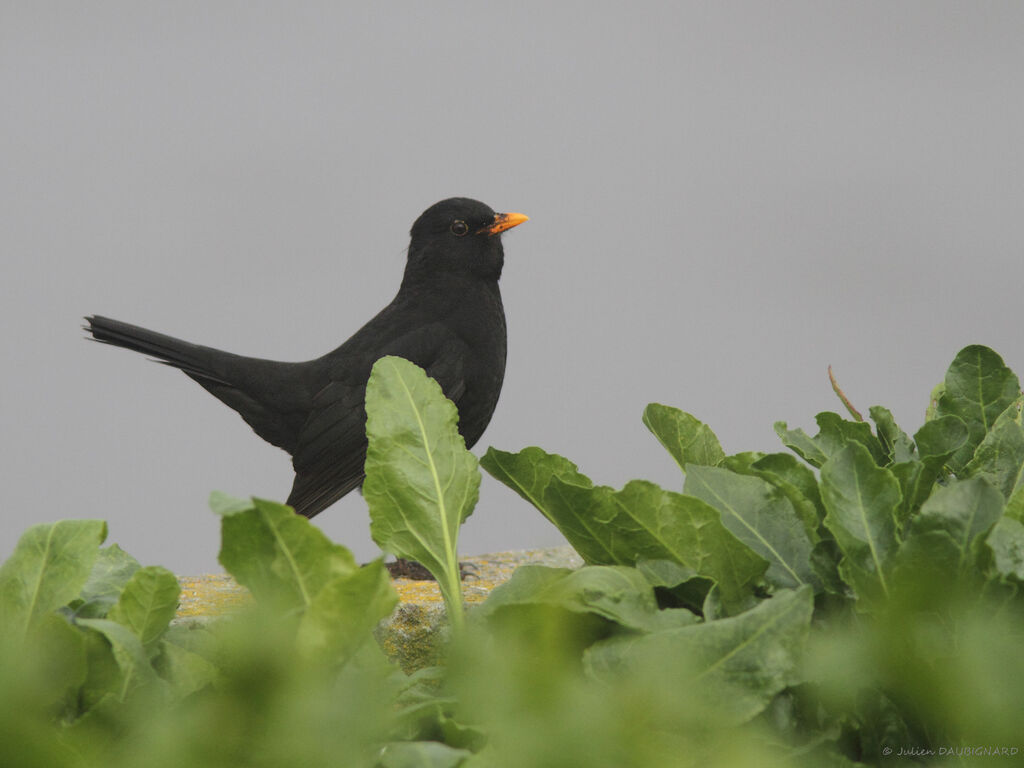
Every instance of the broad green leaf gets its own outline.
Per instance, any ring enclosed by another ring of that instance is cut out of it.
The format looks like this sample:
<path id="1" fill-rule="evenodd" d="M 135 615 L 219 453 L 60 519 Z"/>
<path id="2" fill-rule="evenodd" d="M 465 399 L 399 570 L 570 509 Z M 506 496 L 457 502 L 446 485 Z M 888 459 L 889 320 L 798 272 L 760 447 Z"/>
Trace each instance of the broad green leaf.
<path id="1" fill-rule="evenodd" d="M 141 567 L 138 561 L 115 544 L 100 549 L 92 570 L 80 594 L 83 605 L 75 610 L 78 616 L 97 618 L 103 617 L 116 602 L 124 586 L 135 572 Z"/>
<path id="2" fill-rule="evenodd" d="M 1011 577 L 1020 582 L 1024 582 L 1024 524 L 1014 519 L 1003 517 L 996 524 L 985 541 L 993 554 L 993 562 L 997 572 L 1006 577 Z"/>
<path id="3" fill-rule="evenodd" d="M 887 462 L 887 455 L 877 437 L 873 434 L 869 425 L 865 422 L 849 421 L 832 412 L 824 412 L 818 414 L 815 418 L 819 428 L 819 433 L 815 438 L 816 443 L 820 446 L 825 454 L 831 457 L 850 443 L 859 443 L 868 450 L 876 464 L 883 465 Z"/>
<path id="4" fill-rule="evenodd" d="M 969 477 L 983 477 L 996 487 L 1007 500 L 1024 481 L 1024 428 L 1021 423 L 1021 400 L 1019 399 L 998 417 L 975 451 L 972 460 L 965 466 L 964 473 Z"/>
<path id="5" fill-rule="evenodd" d="M 966 425 L 959 418 L 952 416 L 943 416 L 927 422 L 915 433 L 914 438 L 919 458 L 895 463 L 888 467 L 900 484 L 902 499 L 896 516 L 901 529 L 931 493 L 937 479 L 944 476 L 946 462 L 966 442 L 968 435 Z"/>
<path id="6" fill-rule="evenodd" d="M 650 675 L 665 685 L 699 689 L 702 705 L 710 717 L 737 724 L 748 721 L 766 708 L 772 698 L 786 687 L 800 682 L 799 668 L 813 610 L 813 595 L 809 587 L 793 591 L 782 591 L 750 610 L 738 616 L 636 636 L 621 636 L 597 643 L 586 652 L 584 662 L 589 673 L 600 680 L 613 681 L 627 677 Z"/>
<path id="7" fill-rule="evenodd" d="M 80 619 L 76 623 L 94 630 L 103 635 L 109 643 L 121 674 L 118 689 L 115 693 L 119 701 L 123 701 L 132 690 L 142 685 L 155 684 L 162 684 L 150 662 L 140 639 L 131 629 L 109 619 Z"/>
<path id="8" fill-rule="evenodd" d="M 937 404 L 937 414 L 958 416 L 966 424 L 969 435 L 967 442 L 954 455 L 950 461 L 951 469 L 958 472 L 966 466 L 974 452 L 996 420 L 1020 395 L 1020 386 L 1017 377 L 1003 362 L 1000 356 L 990 349 L 979 345 L 971 345 L 960 351 L 947 371 L 944 382 L 945 388 Z"/>
<path id="9" fill-rule="evenodd" d="M 526 498 L 557 526 L 587 563 L 594 565 L 635 565 L 640 559 L 669 559 L 695 570 L 697 574 L 715 581 L 721 590 L 723 602 L 733 611 L 743 604 L 745 595 L 767 567 L 767 562 L 747 547 L 723 526 L 718 511 L 700 499 L 664 490 L 649 482 L 632 480 L 620 492 L 604 486 L 595 486 L 563 458 L 532 448 L 513 454 L 490 448 L 482 463 L 485 469 Z"/>
<path id="10" fill-rule="evenodd" d="M 22 642 L 41 616 L 67 604 L 76 598 L 87 581 L 98 555 L 99 548 L 107 534 L 106 522 L 98 520 L 63 520 L 55 523 L 35 525 L 25 531 L 8 560 L 0 568 L 0 633 Z"/>
<path id="11" fill-rule="evenodd" d="M 325 584 L 336 576 L 353 572 L 357 566 L 350 552 L 344 547 L 333 543 L 308 520 L 285 505 L 253 498 L 251 502 L 237 505 L 223 514 L 221 523 L 222 539 L 219 561 L 238 582 L 249 589 L 259 602 L 276 606 L 280 610 L 307 608 Z"/>
<path id="12" fill-rule="evenodd" d="M 953 454 L 966 444 L 969 438 L 969 432 L 965 423 L 958 416 L 946 415 L 926 422 L 914 435 L 914 439 L 918 454 L 922 462 L 940 466 L 948 461 Z"/>
<path id="13" fill-rule="evenodd" d="M 972 559 L 972 543 L 989 529 L 1001 518 L 1005 502 L 1001 494 L 983 478 L 978 477 L 954 482 L 949 485 L 938 487 L 924 503 L 918 515 L 914 518 L 908 542 L 916 536 L 933 531 L 940 531 L 949 535 L 955 545 L 958 559 L 957 572 L 961 574 Z"/>
<path id="14" fill-rule="evenodd" d="M 814 466 L 820 467 L 832 456 L 850 443 L 859 443 L 867 449 L 875 462 L 880 465 L 887 463 L 887 456 L 881 444 L 867 423 L 844 420 L 835 412 L 823 412 L 814 417 L 820 431 L 812 438 L 800 429 L 788 430 L 785 422 L 777 422 L 774 429 L 785 445 Z"/>
<path id="15" fill-rule="evenodd" d="M 785 492 L 811 532 L 817 528 L 825 514 L 817 478 L 811 469 L 797 460 L 793 455 L 785 453 L 770 453 L 764 455 L 751 465 L 751 469 L 757 472 L 759 476 L 775 485 Z"/>
<path id="16" fill-rule="evenodd" d="M 563 457 L 548 453 L 537 447 L 528 447 L 515 454 L 490 447 L 480 461 L 481 467 L 530 503 L 561 531 L 584 560 L 591 564 L 633 564 L 628 560 L 631 547 L 624 551 L 615 551 L 598 531 L 594 513 L 598 507 L 610 504 L 610 499 L 606 490 L 594 486 L 590 479 L 579 472 L 576 465 Z"/>
<path id="17" fill-rule="evenodd" d="M 129 628 L 147 648 L 160 638 L 174 617 L 177 609 L 180 589 L 177 579 L 173 573 L 159 566 L 147 566 L 136 571 L 125 586 L 117 602 L 109 612 L 107 618 Z"/>
<path id="18" fill-rule="evenodd" d="M 627 629 L 649 631 L 692 623 L 698 619 L 690 611 L 659 610 L 651 585 L 637 569 L 618 566 L 588 566 L 575 570 L 525 565 L 518 568 L 507 582 L 496 588 L 485 603 L 478 609 L 480 616 L 489 616 L 508 606 L 541 605 L 556 607 L 575 613 L 590 613 L 616 623 Z"/>
<path id="19" fill-rule="evenodd" d="M 823 501 L 827 510 L 825 524 L 832 533 L 844 556 L 841 571 L 848 582 L 862 595 L 876 581 L 887 594 L 886 571 L 889 558 L 896 546 L 894 514 L 901 497 L 899 483 L 890 471 L 878 466 L 866 448 L 858 443 L 850 443 L 826 462 L 821 471 Z"/>
<path id="20" fill-rule="evenodd" d="M 882 406 L 871 406 L 868 411 L 876 426 L 877 436 L 890 461 L 894 463 L 908 461 L 916 458 L 915 445 L 908 435 L 897 425 L 890 411 Z"/>
<path id="21" fill-rule="evenodd" d="M 461 585 L 457 551 L 459 527 L 471 513 L 478 499 L 480 479 L 477 458 L 466 449 L 464 440 L 457 430 L 458 414 L 455 405 L 444 396 L 440 386 L 419 367 L 401 358 L 388 356 L 375 362 L 367 387 L 366 400 L 368 446 L 363 494 L 370 508 L 372 539 L 387 552 L 419 562 L 435 576 L 443 592 L 453 624 L 461 621 Z"/>
<path id="22" fill-rule="evenodd" d="M 765 578 L 773 587 L 786 588 L 812 583 L 819 592 L 821 587 L 811 568 L 810 557 L 813 544 L 808 536 L 803 522 L 784 493 L 768 482 L 756 476 L 740 475 L 723 468 L 688 465 L 685 470 L 686 477 L 684 493 L 702 499 L 720 511 L 722 523 L 741 541 L 768 561 L 769 565 Z"/>
<path id="23" fill-rule="evenodd" d="M 808 538 L 813 542 L 819 539 L 818 531 L 824 512 L 820 500 L 816 477 L 811 469 L 791 454 L 776 453 L 746 452 L 726 457 L 719 466 L 737 474 L 754 476 L 766 481 L 784 494 L 803 523 Z"/>
<path id="24" fill-rule="evenodd" d="M 495 478 L 513 490 L 536 508 L 561 530 L 562 522 L 549 514 L 543 498 L 544 493 L 553 478 L 558 477 L 563 483 L 589 489 L 594 487 L 590 479 L 580 473 L 574 463 L 556 454 L 549 454 L 539 447 L 527 447 L 516 453 L 505 452 L 491 447 L 480 460 L 480 466 Z M 588 558 L 580 553 L 589 562 L 598 562 Z"/>
<path id="25" fill-rule="evenodd" d="M 664 490 L 652 483 L 635 480 L 616 492 L 609 488 L 594 489 L 610 501 L 597 509 L 597 533 L 609 550 L 629 551 L 629 555 L 615 564 L 633 565 L 641 558 L 654 559 L 667 558 L 694 569 L 698 574 L 716 582 L 724 605 L 731 613 L 743 604 L 751 586 L 762 576 L 768 563 L 739 540 L 722 523 L 719 512 L 705 502 L 694 497 Z"/>
<path id="26" fill-rule="evenodd" d="M 675 408 L 651 402 L 645 409 L 643 415 L 643 422 L 659 441 L 669 452 L 682 470 L 687 464 L 716 466 L 725 455 L 715 434 L 708 426 L 690 414 Z"/>
<path id="27" fill-rule="evenodd" d="M 350 574 L 336 576 L 321 589 L 300 621 L 296 641 L 298 649 L 309 656 L 333 663 L 344 663 L 368 640 L 372 639 L 372 632 L 379 622 L 391 614 L 398 602 L 398 598 L 382 560 L 378 559 Z"/>

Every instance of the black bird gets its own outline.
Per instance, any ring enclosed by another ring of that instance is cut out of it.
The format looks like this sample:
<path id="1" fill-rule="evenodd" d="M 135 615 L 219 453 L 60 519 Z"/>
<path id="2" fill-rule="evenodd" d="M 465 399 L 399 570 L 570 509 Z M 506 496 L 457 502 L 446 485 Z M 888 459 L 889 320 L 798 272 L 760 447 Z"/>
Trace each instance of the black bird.
<path id="1" fill-rule="evenodd" d="M 520 213 L 496 213 L 485 204 L 468 198 L 449 198 L 430 206 L 413 224 L 403 280 L 395 299 L 337 349 L 308 362 L 288 363 L 241 356 L 184 341 L 139 327 L 97 315 L 85 318 L 94 340 L 144 353 L 182 371 L 239 414 L 261 438 L 291 454 L 296 477 L 287 501 L 297 512 L 311 518 L 363 483 L 366 448 L 364 395 L 371 368 L 384 355 L 400 355 L 425 369 L 460 410 L 459 428 L 468 448 L 477 442 L 492 417 L 502 386 L 506 357 L 506 323 L 498 283 L 504 260 L 500 234 L 528 219 Z"/>

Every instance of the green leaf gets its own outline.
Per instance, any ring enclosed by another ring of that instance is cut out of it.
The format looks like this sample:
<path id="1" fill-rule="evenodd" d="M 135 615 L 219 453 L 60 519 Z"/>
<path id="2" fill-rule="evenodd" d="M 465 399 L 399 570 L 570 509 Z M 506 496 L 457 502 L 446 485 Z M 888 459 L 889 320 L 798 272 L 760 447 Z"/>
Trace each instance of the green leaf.
<path id="1" fill-rule="evenodd" d="M 1012 493 L 1008 501 L 1004 514 L 1008 517 L 1019 521 L 1024 522 L 1024 477 Z"/>
<path id="2" fill-rule="evenodd" d="M 673 588 L 693 580 L 701 578 L 694 569 L 680 564 L 672 560 L 662 559 L 639 559 L 635 567 L 644 577 L 651 586 L 658 587 Z"/>
<path id="3" fill-rule="evenodd" d="M 528 447 L 515 454 L 490 447 L 480 461 L 481 467 L 530 503 L 558 528 L 586 562 L 592 564 L 632 564 L 629 560 L 630 547 L 623 551 L 615 551 L 600 533 L 592 515 L 588 510 L 610 504 L 608 493 L 593 484 L 589 478 L 579 472 L 575 464 L 560 456 L 548 453 L 537 447 Z"/>
<path id="4" fill-rule="evenodd" d="M 809 534 L 814 532 L 825 515 L 825 511 L 821 498 L 817 477 L 809 467 L 801 463 L 792 455 L 784 453 L 769 453 L 761 457 L 750 466 L 758 475 L 783 490 L 807 526 Z"/>
<path id="5" fill-rule="evenodd" d="M 944 381 L 945 389 L 937 403 L 937 414 L 958 416 L 967 425 L 969 435 L 968 440 L 951 459 L 950 466 L 957 473 L 966 466 L 974 452 L 996 420 L 1020 395 L 1020 386 L 1016 375 L 1005 365 L 999 355 L 989 348 L 978 345 L 972 345 L 960 350 L 947 372 Z"/>
<path id="6" fill-rule="evenodd" d="M 807 462 L 816 467 L 821 467 L 829 458 L 815 441 L 800 428 L 789 430 L 785 421 L 779 421 L 774 423 L 774 430 L 784 444 Z"/>
<path id="7" fill-rule="evenodd" d="M 119 690 L 114 693 L 119 701 L 124 701 L 127 695 L 134 689 L 140 686 L 161 683 L 138 636 L 129 628 L 109 619 L 79 619 L 76 623 L 94 630 L 103 635 L 109 643 L 121 674 Z"/>
<path id="8" fill-rule="evenodd" d="M 969 438 L 969 432 L 965 423 L 958 416 L 946 415 L 926 422 L 914 435 L 915 444 L 921 461 L 925 463 L 940 466 L 948 461 L 953 454 L 966 444 Z"/>
<path id="9" fill-rule="evenodd" d="M 890 411 L 882 406 L 873 406 L 869 408 L 869 413 L 876 426 L 877 435 L 890 462 L 904 462 L 916 458 L 915 447 L 914 443 L 906 433 L 898 427 Z"/>
<path id="10" fill-rule="evenodd" d="M 594 565 L 634 565 L 641 559 L 668 559 L 693 569 L 697 574 L 715 581 L 729 610 L 739 609 L 752 586 L 767 568 L 767 562 L 742 543 L 723 526 L 718 511 L 700 499 L 664 490 L 649 482 L 634 480 L 619 491 L 603 486 L 595 486 L 562 457 L 547 454 L 538 448 L 528 448 L 515 455 L 490 448 L 481 463 L 485 469 L 533 504 L 556 525 L 587 563 Z"/>
<path id="11" fill-rule="evenodd" d="M 812 469 L 792 455 L 781 453 L 766 454 L 759 452 L 746 452 L 726 457 L 719 466 L 737 474 L 753 476 L 765 480 L 784 494 L 803 523 L 808 538 L 814 543 L 820 538 L 818 532 L 824 513 L 817 485 L 817 480 Z"/>
<path id="12" fill-rule="evenodd" d="M 662 685 L 700 689 L 701 705 L 709 716 L 736 724 L 748 721 L 766 708 L 773 697 L 786 687 L 800 682 L 799 667 L 813 609 L 812 591 L 807 587 L 794 591 L 783 591 L 739 616 L 637 636 L 616 637 L 593 645 L 585 654 L 585 666 L 589 673 L 601 680 L 612 681 L 641 674 L 651 674 Z"/>
<path id="13" fill-rule="evenodd" d="M 77 708 L 78 691 L 86 679 L 87 673 L 84 634 L 69 623 L 65 617 L 57 613 L 48 613 L 33 625 L 26 645 L 17 651 L 17 657 L 11 660 L 17 664 L 21 673 L 29 672 L 27 676 L 31 682 L 33 697 L 59 712 L 63 707 L 73 711 Z M 11 702 L 11 679 L 0 678 L 0 698 Z"/>
<path id="14" fill-rule="evenodd" d="M 803 522 L 784 493 L 768 482 L 756 476 L 739 475 L 725 468 L 691 466 L 686 467 L 685 493 L 703 500 L 720 511 L 723 524 L 741 541 L 768 561 L 769 565 L 765 578 L 773 586 L 779 588 L 796 587 L 805 584 L 814 584 L 818 592 L 822 588 L 811 568 L 810 559 L 813 542 L 809 539 Z"/>
<path id="15" fill-rule="evenodd" d="M 826 592 L 845 598 L 849 596 L 850 590 L 840 576 L 839 567 L 842 558 L 842 554 L 833 538 L 818 540 L 813 549 L 811 555 L 811 567 Z"/>
<path id="16" fill-rule="evenodd" d="M 760 578 L 767 568 L 767 562 L 741 542 L 723 525 L 719 512 L 701 499 L 661 489 L 653 483 L 633 480 L 617 493 L 609 488 L 594 489 L 603 493 L 610 502 L 601 506 L 602 516 L 594 520 L 607 549 L 630 550 L 630 555 L 615 564 L 634 565 L 638 559 L 671 559 L 716 582 L 724 605 L 731 612 L 743 604 L 751 586 Z"/>
<path id="17" fill-rule="evenodd" d="M 991 483 L 1008 499 L 1024 481 L 1024 428 L 1021 424 L 1021 398 L 1005 410 L 996 420 L 975 451 L 973 457 L 963 470 L 967 477 L 983 477 Z"/>
<path id="18" fill-rule="evenodd" d="M 77 597 L 88 579 L 107 531 L 106 522 L 98 520 L 63 520 L 56 523 L 35 525 L 25 531 L 8 560 L 0 568 L 0 632 L 20 642 L 26 638 L 32 626 L 44 615 L 67 604 Z"/>
<path id="19" fill-rule="evenodd" d="M 375 362 L 367 387 L 366 400 L 368 446 L 363 494 L 370 508 L 372 538 L 383 550 L 420 563 L 434 575 L 443 593 L 453 627 L 462 623 L 461 579 L 457 551 L 460 526 L 473 510 L 479 495 L 480 475 L 476 457 L 468 451 L 457 428 L 458 413 L 454 404 L 443 395 L 440 385 L 417 366 L 402 358 L 387 356 Z"/>
<path id="20" fill-rule="evenodd" d="M 904 601 L 912 605 L 936 605 L 950 595 L 967 573 L 965 553 L 947 530 L 934 529 L 918 531 L 903 541 L 892 559 L 891 578 L 890 583 L 896 585 L 892 592 L 901 596 Z"/>
<path id="21" fill-rule="evenodd" d="M 679 409 L 651 402 L 645 409 L 643 415 L 643 422 L 675 460 L 682 470 L 687 464 L 715 466 L 723 459 L 725 455 L 715 434 L 708 426 L 693 416 Z"/>
<path id="22" fill-rule="evenodd" d="M 850 443 L 858 443 L 867 449 L 875 462 L 880 465 L 887 463 L 887 456 L 881 444 L 871 431 L 870 426 L 865 422 L 846 421 L 834 412 L 821 412 L 815 418 L 820 431 L 813 439 L 800 429 L 788 430 L 785 422 L 777 422 L 774 429 L 785 445 L 814 466 L 821 467 L 829 458 Z"/>
<path id="23" fill-rule="evenodd" d="M 995 525 L 985 541 L 993 554 L 993 561 L 996 571 L 1005 577 L 1011 577 L 1020 582 L 1024 582 L 1024 524 L 1014 519 L 1003 517 Z"/>
<path id="24" fill-rule="evenodd" d="M 171 628 L 164 634 L 159 643 L 160 654 L 154 663 L 162 678 L 168 681 L 174 694 L 179 697 L 184 697 L 215 683 L 221 679 L 221 672 L 215 662 L 213 653 L 203 654 L 199 649 L 195 639 L 197 635 L 201 636 L 210 635 L 209 631 L 201 628 L 178 626 Z"/>
<path id="25" fill-rule="evenodd" d="M 679 626 L 695 622 L 698 618 L 690 611 L 659 610 L 651 585 L 637 569 L 618 566 L 588 566 L 575 570 L 526 565 L 518 568 L 507 582 L 496 588 L 478 611 L 481 616 L 488 617 L 508 606 L 541 605 L 557 607 L 575 613 L 590 613 L 616 623 L 625 628 L 641 631 L 652 631 L 670 626 Z"/>
<path id="26" fill-rule="evenodd" d="M 955 544 L 958 555 L 958 572 L 962 572 L 972 558 L 971 547 L 975 540 L 990 529 L 1001 518 L 1005 502 L 1001 494 L 983 478 L 976 477 L 936 488 L 921 508 L 920 512 L 914 519 L 910 533 L 910 537 L 933 531 L 940 531 L 948 534 Z"/>
<path id="27" fill-rule="evenodd" d="M 390 576 L 382 560 L 378 559 L 350 574 L 337 576 L 321 589 L 300 621 L 296 640 L 298 649 L 306 655 L 333 663 L 343 663 L 351 658 L 366 641 L 372 639 L 373 631 L 380 621 L 390 615 L 398 603 L 398 597 L 391 583 Z"/>
<path id="28" fill-rule="evenodd" d="M 932 491 L 937 480 L 945 475 L 945 464 L 956 451 L 966 442 L 968 435 L 966 425 L 958 417 L 944 416 L 926 422 L 913 437 L 920 458 L 891 464 L 889 468 L 900 483 L 902 498 L 897 515 L 897 521 L 900 527 L 904 526 Z"/>
<path id="29" fill-rule="evenodd" d="M 269 501 L 255 499 L 223 513 L 221 524 L 222 540 L 219 561 L 238 582 L 250 590 L 258 602 L 271 605 L 282 611 L 308 608 L 320 590 L 335 576 L 351 573 L 358 567 L 350 552 L 344 547 L 333 543 L 307 519 L 294 513 L 290 507 Z"/>
<path id="30" fill-rule="evenodd" d="M 109 612 L 107 618 L 129 628 L 147 648 L 157 641 L 168 627 L 177 610 L 180 588 L 177 579 L 173 573 L 159 566 L 147 566 L 136 571 L 124 588 L 117 602 Z"/>
<path id="31" fill-rule="evenodd" d="M 253 499 L 249 498 L 238 498 L 219 491 L 213 491 L 210 495 L 208 503 L 213 513 L 220 516 L 227 516 L 246 511 L 254 507 Z"/>
<path id="32" fill-rule="evenodd" d="M 896 546 L 894 514 L 901 497 L 899 483 L 890 471 L 879 467 L 865 447 L 857 443 L 850 443 L 830 459 L 821 469 L 822 495 L 827 512 L 825 523 L 845 556 L 840 570 L 846 580 L 862 595 L 876 584 L 887 594 L 886 569 L 889 558 Z"/>
<path id="33" fill-rule="evenodd" d="M 714 585 L 713 581 L 697 574 L 694 569 L 681 565 L 672 560 L 658 559 L 639 559 L 635 567 L 655 589 L 661 605 L 663 600 L 674 606 L 684 607 L 695 612 L 700 611 Z"/>
<path id="34" fill-rule="evenodd" d="M 467 750 L 454 748 L 440 742 L 428 741 L 418 741 L 416 742 L 394 742 L 387 744 L 382 752 L 378 765 L 382 768 L 459 768 L 474 754 Z"/>
<path id="35" fill-rule="evenodd" d="M 80 594 L 83 606 L 75 610 L 77 615 L 95 618 L 103 617 L 116 602 L 122 590 L 134 573 L 141 567 L 138 561 L 115 544 L 100 549 L 92 570 Z"/>

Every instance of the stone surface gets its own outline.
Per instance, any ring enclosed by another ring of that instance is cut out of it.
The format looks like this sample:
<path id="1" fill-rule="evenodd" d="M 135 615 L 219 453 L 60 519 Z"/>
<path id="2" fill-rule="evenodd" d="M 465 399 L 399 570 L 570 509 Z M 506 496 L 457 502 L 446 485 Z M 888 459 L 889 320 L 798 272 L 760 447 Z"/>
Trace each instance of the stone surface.
<path id="1" fill-rule="evenodd" d="M 378 641 L 388 656 L 408 672 L 433 664 L 436 660 L 437 649 L 446 629 L 443 600 L 436 582 L 400 578 L 392 580 L 401 602 L 393 615 L 379 626 L 376 633 Z M 469 574 L 463 582 L 463 597 L 468 606 L 484 601 L 493 589 L 506 581 L 518 566 L 526 564 L 540 564 L 556 567 L 578 568 L 583 562 L 569 546 L 555 548 L 513 551 L 460 558 L 471 567 L 464 569 Z M 175 622 L 187 624 L 202 623 L 228 614 L 252 599 L 247 589 L 239 585 L 228 574 L 209 574 L 196 577 L 178 577 L 181 588 L 180 604 Z"/>

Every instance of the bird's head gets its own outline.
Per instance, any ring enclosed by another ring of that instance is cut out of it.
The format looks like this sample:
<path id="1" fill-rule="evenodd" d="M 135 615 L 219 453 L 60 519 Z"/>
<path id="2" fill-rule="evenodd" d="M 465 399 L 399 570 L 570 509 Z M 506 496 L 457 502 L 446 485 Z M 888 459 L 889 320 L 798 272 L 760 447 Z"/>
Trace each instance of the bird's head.
<path id="1" fill-rule="evenodd" d="M 406 273 L 430 273 L 453 272 L 473 275 L 486 279 L 496 280 L 500 277 L 504 258 L 500 235 L 504 231 L 527 221 L 527 216 L 517 213 L 497 213 L 484 203 L 467 198 L 450 198 L 434 204 L 421 214 L 412 226 Z"/>

